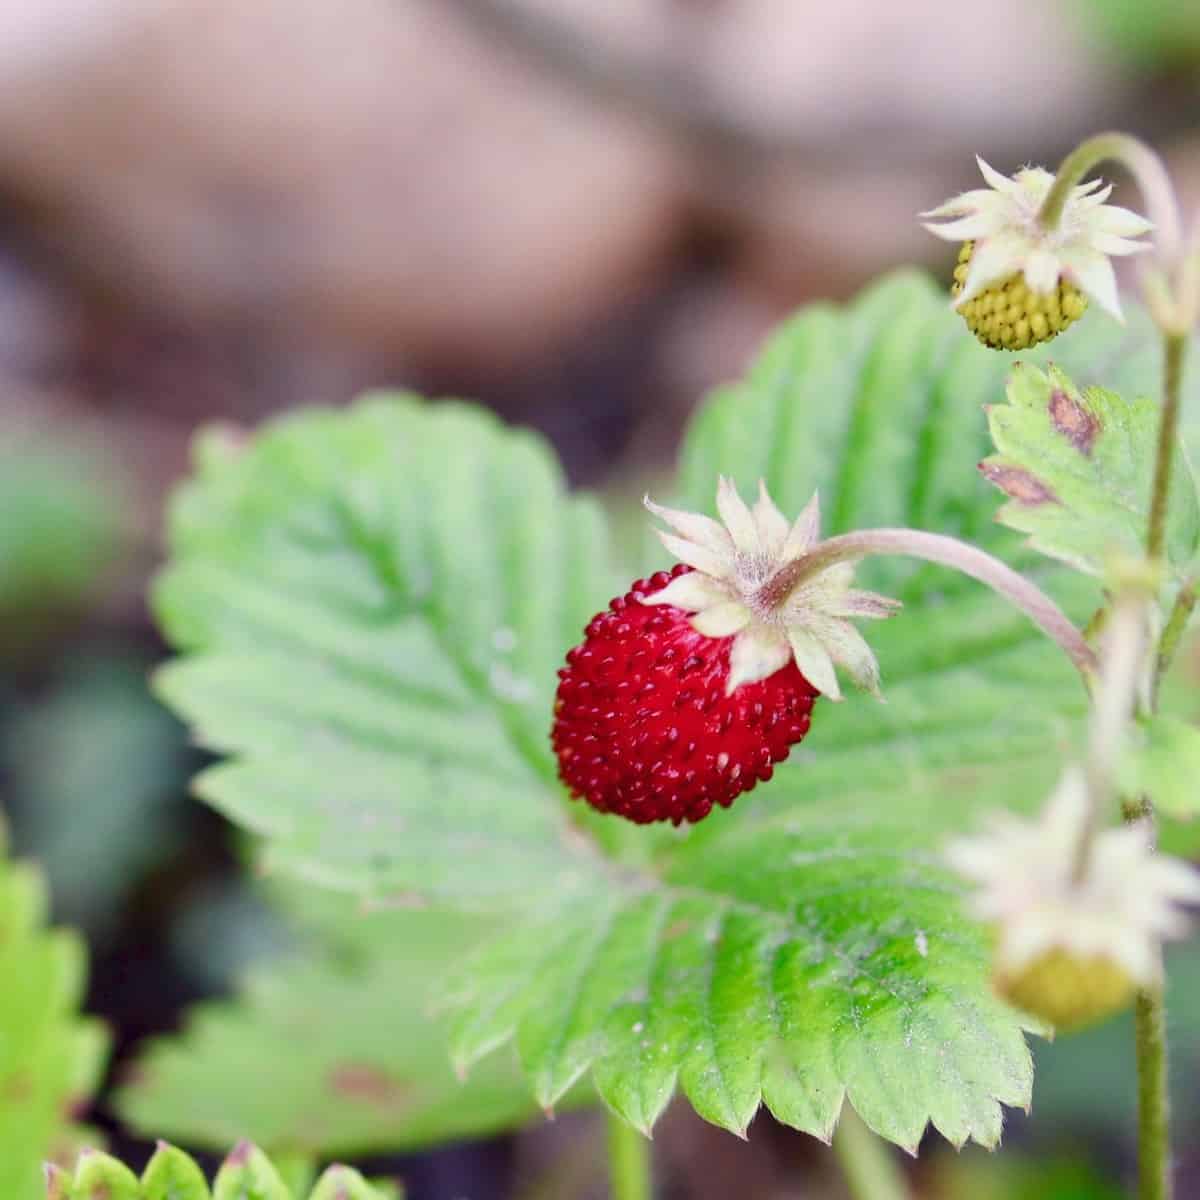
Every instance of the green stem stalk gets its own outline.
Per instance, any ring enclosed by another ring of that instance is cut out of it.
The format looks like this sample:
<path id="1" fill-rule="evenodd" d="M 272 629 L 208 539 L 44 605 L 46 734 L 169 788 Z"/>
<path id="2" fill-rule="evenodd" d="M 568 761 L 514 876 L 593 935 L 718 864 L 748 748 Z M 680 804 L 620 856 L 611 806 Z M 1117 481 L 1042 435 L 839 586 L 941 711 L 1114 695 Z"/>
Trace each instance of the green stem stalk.
<path id="1" fill-rule="evenodd" d="M 1146 540 L 1147 556 L 1153 561 L 1162 559 L 1164 550 L 1166 521 L 1181 402 L 1183 366 L 1188 346 L 1188 336 L 1171 333 L 1164 336 L 1164 400 L 1159 426 L 1154 477 Z"/>
<path id="2" fill-rule="evenodd" d="M 1139 991 L 1135 1001 L 1135 1031 L 1138 1086 L 1139 1200 L 1170 1200 L 1173 1194 L 1170 1167 L 1169 1124 L 1165 1011 L 1162 989 Z"/>
<path id="3" fill-rule="evenodd" d="M 847 1103 L 843 1108 L 832 1144 L 851 1195 L 856 1200 L 907 1200 L 910 1194 L 903 1176 L 886 1145 L 872 1133 Z"/>
<path id="4" fill-rule="evenodd" d="M 1162 988 L 1141 990 L 1135 1002 L 1135 1032 L 1138 1090 L 1139 1200 L 1171 1200 L 1172 1194 L 1167 1072 L 1168 1064 L 1164 998 Z M 1151 505 L 1146 541 L 1147 556 L 1153 563 L 1163 557 L 1172 465 L 1175 455 L 1183 370 L 1189 336 L 1170 330 L 1164 332 L 1164 398 L 1160 421 Z M 1154 682 L 1156 691 L 1164 663 L 1165 636 L 1160 643 Z M 1144 820 L 1154 824 L 1154 809 L 1147 798 L 1143 803 Z"/>
<path id="5" fill-rule="evenodd" d="M 919 530 L 883 528 L 857 531 L 822 541 L 809 553 L 786 565 L 765 583 L 754 600 L 755 606 L 770 610 L 781 605 L 801 582 L 840 562 L 855 561 L 871 555 L 900 555 L 919 559 L 952 568 L 988 586 L 1019 609 L 1061 647 L 1079 671 L 1089 692 L 1097 669 L 1097 658 L 1077 628 L 1055 603 L 1032 582 L 986 552 L 951 537 Z"/>
<path id="6" fill-rule="evenodd" d="M 650 1148 L 649 1140 L 625 1120 L 610 1112 L 607 1116 L 607 1141 L 611 1200 L 651 1200 L 652 1194 Z"/>

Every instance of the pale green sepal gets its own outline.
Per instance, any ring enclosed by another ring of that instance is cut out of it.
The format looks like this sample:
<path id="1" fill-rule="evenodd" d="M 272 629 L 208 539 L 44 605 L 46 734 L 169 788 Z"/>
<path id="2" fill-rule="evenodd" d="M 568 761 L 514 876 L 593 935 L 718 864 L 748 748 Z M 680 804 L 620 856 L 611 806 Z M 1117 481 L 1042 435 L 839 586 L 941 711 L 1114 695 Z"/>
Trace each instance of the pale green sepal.
<path id="1" fill-rule="evenodd" d="M 141 1200 L 209 1200 L 210 1194 L 203 1172 L 189 1155 L 175 1147 L 159 1142 L 157 1149 L 143 1172 L 141 1183 Z"/>
<path id="2" fill-rule="evenodd" d="M 213 1185 L 213 1200 L 293 1200 L 290 1191 L 273 1165 L 262 1151 L 246 1142 L 241 1142 L 230 1154 L 218 1173 Z"/>

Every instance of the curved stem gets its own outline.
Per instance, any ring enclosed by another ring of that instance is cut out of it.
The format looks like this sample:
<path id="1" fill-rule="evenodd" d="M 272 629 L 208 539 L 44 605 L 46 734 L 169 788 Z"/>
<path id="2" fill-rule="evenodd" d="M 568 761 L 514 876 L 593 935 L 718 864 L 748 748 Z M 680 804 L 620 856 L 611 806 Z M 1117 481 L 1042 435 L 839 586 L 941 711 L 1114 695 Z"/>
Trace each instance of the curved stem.
<path id="1" fill-rule="evenodd" d="M 611 1112 L 607 1114 L 607 1143 L 611 1200 L 651 1200 L 652 1192 L 650 1154 L 650 1144 L 647 1138 L 622 1118 Z"/>
<path id="2" fill-rule="evenodd" d="M 1103 160 L 1112 160 L 1125 166 L 1135 178 L 1146 202 L 1149 218 L 1154 224 L 1158 255 L 1168 263 L 1174 263 L 1179 254 L 1182 240 L 1180 217 L 1173 187 L 1161 159 L 1149 146 L 1130 135 L 1111 131 L 1096 135 L 1084 141 L 1062 161 L 1055 176 L 1055 180 L 1037 216 L 1042 228 L 1050 232 L 1057 227 L 1073 188 Z"/>
<path id="3" fill-rule="evenodd" d="M 975 547 L 948 536 L 918 530 L 887 528 L 857 531 L 822 541 L 808 554 L 787 565 L 762 586 L 758 603 L 775 608 L 804 580 L 840 562 L 851 561 L 878 554 L 913 557 L 952 568 L 983 583 L 1017 607 L 1062 648 L 1079 671 L 1089 692 L 1097 667 L 1097 658 L 1079 631 L 1057 604 L 1034 584 L 996 558 Z"/>
<path id="4" fill-rule="evenodd" d="M 909 1192 L 902 1174 L 885 1144 L 871 1132 L 847 1102 L 843 1107 L 832 1144 L 853 1200 L 907 1200 Z"/>

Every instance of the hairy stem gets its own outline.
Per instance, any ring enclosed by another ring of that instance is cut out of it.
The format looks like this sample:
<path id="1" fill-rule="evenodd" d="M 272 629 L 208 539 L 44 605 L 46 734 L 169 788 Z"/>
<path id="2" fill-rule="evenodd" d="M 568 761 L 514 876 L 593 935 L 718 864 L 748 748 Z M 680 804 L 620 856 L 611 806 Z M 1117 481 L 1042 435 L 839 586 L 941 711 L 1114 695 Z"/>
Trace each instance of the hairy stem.
<path id="1" fill-rule="evenodd" d="M 1197 602 L 1196 584 L 1189 581 L 1180 591 L 1177 596 L 1160 639 L 1155 670 L 1155 700 L 1157 700 L 1157 687 L 1170 668 Z"/>
<path id="2" fill-rule="evenodd" d="M 1188 336 L 1172 333 L 1164 336 L 1164 398 L 1159 424 L 1153 485 L 1146 539 L 1146 552 L 1151 561 L 1162 558 L 1164 551 L 1166 521 L 1177 436 L 1181 400 L 1183 367 L 1188 345 Z"/>
<path id="3" fill-rule="evenodd" d="M 1173 1193 L 1170 1168 L 1169 1117 L 1165 1007 L 1161 988 L 1141 990 L 1135 999 L 1135 1030 L 1138 1090 L 1139 1200 L 1170 1200 Z"/>
<path id="4" fill-rule="evenodd" d="M 905 1180 L 887 1146 L 872 1133 L 847 1103 L 843 1108 L 832 1144 L 853 1200 L 907 1200 L 909 1193 Z"/>
<path id="5" fill-rule="evenodd" d="M 1132 136 L 1117 132 L 1105 132 L 1085 140 L 1062 161 L 1055 176 L 1055 181 L 1045 199 L 1037 217 L 1042 228 L 1050 232 L 1057 228 L 1072 190 L 1102 161 L 1112 160 L 1126 167 L 1136 180 L 1145 200 L 1149 218 L 1154 223 L 1157 250 L 1162 260 L 1173 264 L 1179 253 L 1182 239 L 1179 212 L 1174 190 L 1161 159 L 1149 146 Z"/>
<path id="6" fill-rule="evenodd" d="M 778 607 L 801 582 L 840 562 L 857 560 L 872 555 L 900 555 L 925 560 L 960 571 L 989 587 L 1017 607 L 1062 648 L 1079 671 L 1089 691 L 1098 665 L 1095 655 L 1073 623 L 1040 588 L 996 558 L 955 538 L 918 530 L 885 528 L 857 531 L 822 541 L 808 554 L 788 564 L 764 584 L 756 601 L 767 607 Z"/>
<path id="7" fill-rule="evenodd" d="M 607 1141 L 611 1200 L 652 1200 L 650 1145 L 648 1139 L 619 1116 L 609 1112 L 607 1116 Z"/>

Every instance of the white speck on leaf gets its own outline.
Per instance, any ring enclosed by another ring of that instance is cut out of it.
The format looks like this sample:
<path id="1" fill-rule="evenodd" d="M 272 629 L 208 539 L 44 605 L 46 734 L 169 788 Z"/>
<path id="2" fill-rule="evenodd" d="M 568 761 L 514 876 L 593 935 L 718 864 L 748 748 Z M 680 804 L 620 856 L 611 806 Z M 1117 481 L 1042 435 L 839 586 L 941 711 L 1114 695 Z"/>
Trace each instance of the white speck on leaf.
<path id="1" fill-rule="evenodd" d="M 923 930 L 918 930 L 914 939 L 916 948 L 919 955 L 924 958 L 928 956 L 928 940 L 926 934 Z"/>
<path id="2" fill-rule="evenodd" d="M 510 653 L 516 647 L 517 639 L 515 632 L 510 627 L 500 627 L 493 631 L 492 642 L 493 648 L 500 653 Z"/>
<path id="3" fill-rule="evenodd" d="M 640 1021 L 635 1023 L 632 1027 L 632 1032 L 635 1034 L 639 1034 L 643 1031 L 644 1027 L 644 1023 Z"/>

